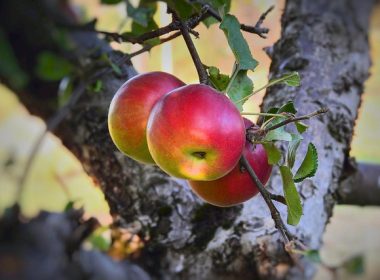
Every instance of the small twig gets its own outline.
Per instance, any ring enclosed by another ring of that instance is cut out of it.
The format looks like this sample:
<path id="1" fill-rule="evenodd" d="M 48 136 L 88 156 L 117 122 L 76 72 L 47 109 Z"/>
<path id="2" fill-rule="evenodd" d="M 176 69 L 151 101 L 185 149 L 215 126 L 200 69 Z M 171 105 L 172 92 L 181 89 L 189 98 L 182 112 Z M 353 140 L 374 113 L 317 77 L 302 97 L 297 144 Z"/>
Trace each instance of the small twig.
<path id="1" fill-rule="evenodd" d="M 277 124 L 267 128 L 263 129 L 263 132 L 264 134 L 269 131 L 274 130 L 278 128 L 286 125 L 290 123 L 309 119 L 318 115 L 328 112 L 328 108 L 323 108 L 309 114 L 298 117 L 292 116 L 294 117 L 289 117 L 289 118 Z"/>
<path id="2" fill-rule="evenodd" d="M 261 27 L 261 26 L 264 21 L 266 17 L 274 8 L 274 6 L 271 6 L 270 8 L 261 15 L 255 25 L 256 26 L 245 25 L 247 24 L 241 24 L 240 27 L 243 31 L 251 33 L 256 34 L 262 38 L 266 38 L 267 37 L 263 34 L 266 34 L 270 31 L 268 30 L 270 29 Z M 208 7 L 208 9 L 207 13 L 214 18 L 220 22 L 222 21 L 222 19 L 217 12 L 210 7 Z M 204 6 L 208 6 L 207 4 Z"/>
<path id="3" fill-rule="evenodd" d="M 264 199 L 270 211 L 272 218 L 275 222 L 275 226 L 279 231 L 284 239 L 286 244 L 293 239 L 292 235 L 288 232 L 288 230 L 282 220 L 279 212 L 273 203 L 271 197 L 270 193 L 266 190 L 254 171 L 250 165 L 247 159 L 243 154 L 240 160 L 241 165 L 245 168 L 258 188 Z"/>
<path id="4" fill-rule="evenodd" d="M 255 25 L 254 27 L 243 24 L 241 24 L 241 28 L 242 30 L 247 32 L 254 33 L 263 38 L 266 38 L 266 36 L 262 34 L 266 34 L 270 31 L 268 30 L 270 29 L 261 27 L 266 17 L 274 8 L 274 6 L 272 6 L 260 16 L 259 19 Z"/>
<path id="5" fill-rule="evenodd" d="M 191 38 L 189 32 L 189 28 L 178 16 L 174 11 L 169 11 L 173 14 L 173 19 L 179 22 L 181 32 L 187 47 L 193 60 L 195 66 L 198 73 L 200 83 L 203 84 L 208 84 L 208 76 L 206 70 L 201 61 L 199 55 Z"/>

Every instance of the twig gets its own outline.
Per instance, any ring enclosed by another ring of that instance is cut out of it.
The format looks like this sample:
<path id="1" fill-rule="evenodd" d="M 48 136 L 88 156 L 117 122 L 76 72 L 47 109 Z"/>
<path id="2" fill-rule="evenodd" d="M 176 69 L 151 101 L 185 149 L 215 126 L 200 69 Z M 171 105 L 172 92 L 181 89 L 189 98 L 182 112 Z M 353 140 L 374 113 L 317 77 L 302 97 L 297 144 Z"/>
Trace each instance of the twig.
<path id="1" fill-rule="evenodd" d="M 266 191 L 266 190 L 254 171 L 250 165 L 247 159 L 243 154 L 240 160 L 241 165 L 245 168 L 258 188 L 270 210 L 271 216 L 275 223 L 275 227 L 278 229 L 282 236 L 285 241 L 285 244 L 289 243 L 293 238 L 291 234 L 288 231 L 288 230 L 283 222 L 279 212 L 273 203 L 270 195 L 268 191 Z"/>
<path id="2" fill-rule="evenodd" d="M 290 123 L 299 121 L 309 119 L 315 116 L 328 112 L 328 108 L 323 108 L 309 114 L 298 117 L 292 116 L 285 120 L 279 123 L 267 128 L 263 129 L 263 132 L 264 134 L 268 132 L 269 131 L 274 130 L 278 128 L 286 125 Z"/>
<path id="3" fill-rule="evenodd" d="M 206 70 L 201 61 L 198 53 L 190 36 L 189 32 L 189 28 L 177 15 L 174 11 L 169 11 L 173 14 L 173 19 L 179 22 L 181 32 L 188 49 L 193 60 L 195 66 L 198 73 L 200 83 L 203 84 L 208 84 L 208 76 Z"/>
<path id="4" fill-rule="evenodd" d="M 263 38 L 266 38 L 266 36 L 262 34 L 266 34 L 270 31 L 268 30 L 270 29 L 261 27 L 266 17 L 274 8 L 274 6 L 272 6 L 260 16 L 259 19 L 255 25 L 254 27 L 243 24 L 241 24 L 241 29 L 244 31 L 256 34 Z"/>
<path id="5" fill-rule="evenodd" d="M 256 26 L 245 25 L 247 24 L 241 24 L 240 27 L 243 31 L 251 33 L 256 34 L 262 38 L 266 38 L 267 37 L 263 34 L 266 34 L 270 31 L 268 30 L 270 29 L 261 27 L 262 24 L 266 17 L 274 8 L 274 6 L 271 6 L 270 8 L 261 15 L 255 25 Z M 208 14 L 213 17 L 221 23 L 222 19 L 217 12 L 210 7 L 208 7 Z M 204 6 L 208 6 L 207 4 Z"/>

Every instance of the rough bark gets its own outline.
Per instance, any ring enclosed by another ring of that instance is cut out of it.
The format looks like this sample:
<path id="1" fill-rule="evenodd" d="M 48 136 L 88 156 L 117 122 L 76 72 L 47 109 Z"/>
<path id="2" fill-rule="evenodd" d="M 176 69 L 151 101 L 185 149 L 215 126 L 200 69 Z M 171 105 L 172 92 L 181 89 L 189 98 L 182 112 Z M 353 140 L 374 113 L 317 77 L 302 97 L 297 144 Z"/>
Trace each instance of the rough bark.
<path id="1" fill-rule="evenodd" d="M 259 275 L 263 278 L 278 279 L 288 278 L 299 279 L 311 278 L 315 268 L 303 258 L 297 262 L 305 268 L 300 269 L 284 250 L 283 244 L 262 198 L 258 196 L 241 206 L 229 208 L 218 208 L 205 204 L 193 195 L 184 181 L 168 177 L 155 166 L 142 166 L 127 158 L 117 151 L 109 138 L 106 119 L 108 105 L 115 91 L 127 77 L 133 75 L 133 69 L 125 65 L 123 75 L 108 74 L 102 77 L 103 87 L 101 94 L 86 92 L 59 128 L 56 133 L 82 163 L 85 169 L 100 185 L 110 206 L 116 226 L 124 227 L 139 235 L 146 242 L 139 262 L 155 277 L 163 279 L 248 279 Z M 325 106 L 331 110 L 327 115 L 311 121 L 309 131 L 304 137 L 316 145 L 320 158 L 318 174 L 313 178 L 299 185 L 304 207 L 304 214 L 299 225 L 290 229 L 304 244 L 313 249 L 320 247 L 322 235 L 336 201 L 335 195 L 349 149 L 364 82 L 367 78 L 370 64 L 367 33 L 372 1 L 340 0 L 333 1 L 321 0 L 315 1 L 288 0 L 282 19 L 282 37 L 270 51 L 272 58 L 271 77 L 293 70 L 301 72 L 302 86 L 298 88 L 279 86 L 272 88 L 266 95 L 263 105 L 264 110 L 293 98 L 301 114 L 310 112 Z M 55 19 L 48 15 L 43 1 L 25 1 L 18 1 L 0 1 L 0 21 L 20 61 L 21 66 L 31 77 L 33 82 L 23 91 L 17 91 L 21 100 L 33 112 L 46 118 L 55 110 L 51 108 L 46 109 L 46 104 L 55 98 L 56 83 L 47 83 L 35 77 L 33 70 L 37 53 L 46 49 L 58 51 L 47 30 L 37 26 L 46 26 L 46 20 L 56 29 Z M 94 46 L 101 46 L 100 52 L 106 52 L 113 58 L 121 56 L 91 34 L 84 32 L 69 32 L 76 47 L 70 54 L 72 61 L 80 67 L 82 61 L 94 61 Z M 281 194 L 281 180 L 276 169 L 269 184 L 269 190 Z M 287 208 L 276 203 L 285 221 Z M 20 14 L 22 7 L 32 12 Z M 5 20 L 11 13 L 12 21 Z M 35 37 L 44 39 L 36 42 Z M 305 151 L 306 145 L 300 148 Z"/>

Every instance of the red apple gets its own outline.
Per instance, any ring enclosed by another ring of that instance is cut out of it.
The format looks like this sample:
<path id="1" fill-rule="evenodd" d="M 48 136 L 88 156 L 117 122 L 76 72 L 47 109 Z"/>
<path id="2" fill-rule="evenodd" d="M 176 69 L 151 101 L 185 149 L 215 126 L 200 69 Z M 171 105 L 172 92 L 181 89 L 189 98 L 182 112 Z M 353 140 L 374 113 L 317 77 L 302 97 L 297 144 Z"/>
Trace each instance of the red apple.
<path id="1" fill-rule="evenodd" d="M 214 180 L 223 176 L 233 169 L 239 160 L 243 150 L 245 141 L 245 132 L 243 120 L 234 104 L 223 94 L 206 85 L 194 84 L 182 87 L 172 91 L 157 102 L 150 115 L 147 127 L 147 136 L 148 146 L 152 156 L 159 167 L 170 175 L 181 178 L 200 180 Z"/>
<path id="2" fill-rule="evenodd" d="M 138 75 L 124 83 L 114 96 L 109 109 L 108 120 L 108 126 L 111 137 L 118 149 L 128 156 L 138 161 L 145 163 L 154 163 L 147 146 L 146 135 L 146 128 L 149 115 L 152 108 L 157 101 L 163 96 L 172 90 L 184 85 L 184 83 L 171 74 L 160 72 L 151 72 L 144 74 Z"/>
<path id="3" fill-rule="evenodd" d="M 225 176 L 213 181 L 188 181 L 193 191 L 202 199 L 211 204 L 222 207 L 227 207 L 242 203 L 248 200 L 258 193 L 258 189 L 246 170 L 243 170 L 238 163 L 233 170 Z M 263 146 L 260 143 L 255 145 L 246 140 L 246 142 L 243 154 L 247 157 L 249 163 L 257 175 L 261 182 L 265 185 L 269 178 L 272 170 L 272 166 L 268 164 L 267 154 Z M 248 128 L 255 124 L 244 118 L 245 127 Z"/>

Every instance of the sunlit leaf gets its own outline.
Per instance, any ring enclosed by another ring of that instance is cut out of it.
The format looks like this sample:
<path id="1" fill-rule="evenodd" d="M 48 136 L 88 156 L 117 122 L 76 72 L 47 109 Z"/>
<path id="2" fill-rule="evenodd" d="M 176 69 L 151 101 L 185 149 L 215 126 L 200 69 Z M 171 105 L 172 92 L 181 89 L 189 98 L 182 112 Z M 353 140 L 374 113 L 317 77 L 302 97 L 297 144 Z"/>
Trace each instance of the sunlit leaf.
<path id="1" fill-rule="evenodd" d="M 226 89 L 230 79 L 228 75 L 220 73 L 220 70 L 217 68 L 213 66 L 212 66 L 208 68 L 209 77 L 212 84 L 216 89 L 222 92 Z"/>

